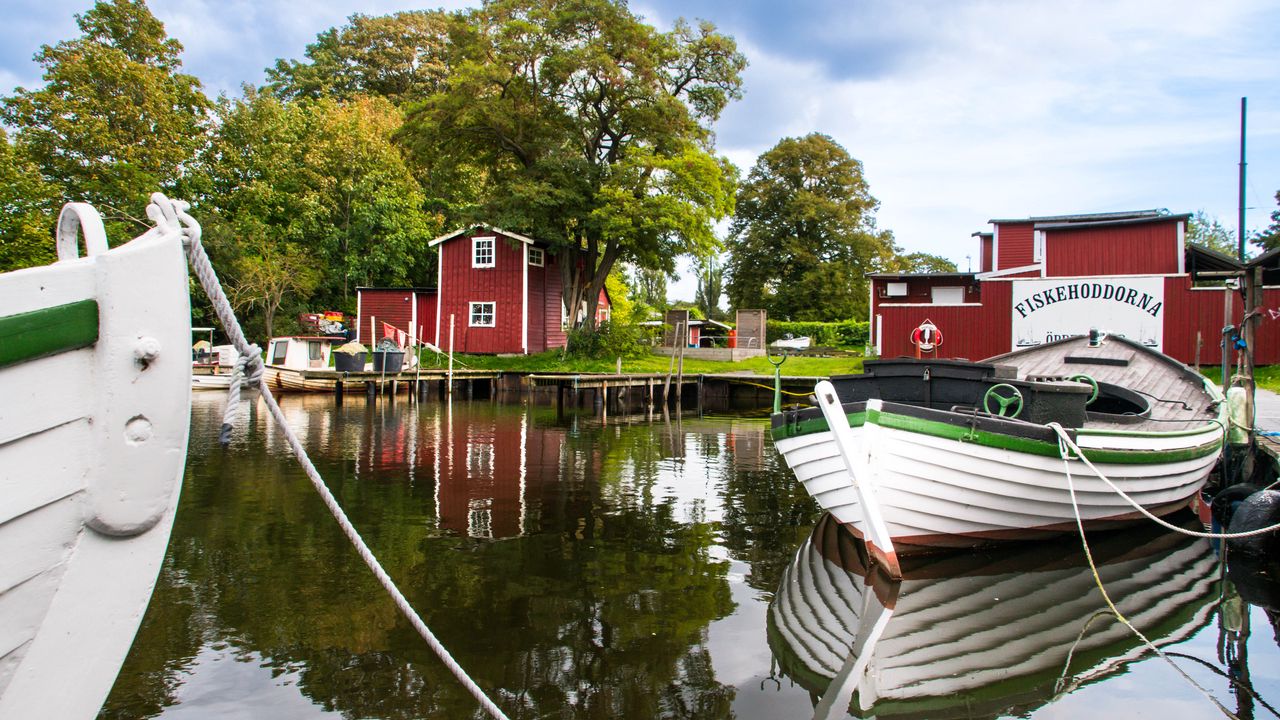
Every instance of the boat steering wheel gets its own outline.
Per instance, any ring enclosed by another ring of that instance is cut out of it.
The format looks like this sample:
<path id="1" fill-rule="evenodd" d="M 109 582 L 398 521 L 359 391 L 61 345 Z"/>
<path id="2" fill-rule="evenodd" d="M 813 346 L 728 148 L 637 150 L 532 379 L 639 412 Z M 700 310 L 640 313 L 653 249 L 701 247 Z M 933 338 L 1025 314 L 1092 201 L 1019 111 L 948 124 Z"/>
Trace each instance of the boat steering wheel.
<path id="1" fill-rule="evenodd" d="M 1092 393 L 1086 402 L 1086 407 L 1092 404 L 1098 398 L 1100 391 L 1099 385 L 1097 381 L 1089 375 L 1083 373 L 1070 376 L 1068 379 L 1072 381 L 1081 382 L 1089 385 L 1092 389 Z"/>
<path id="2" fill-rule="evenodd" d="M 989 413 L 1003 417 L 1016 418 L 1020 415 L 1024 405 L 1022 394 L 1018 388 L 1006 383 L 1000 383 L 990 387 L 983 396 L 983 408 Z M 993 409 L 992 400 L 997 405 L 998 409 Z"/>

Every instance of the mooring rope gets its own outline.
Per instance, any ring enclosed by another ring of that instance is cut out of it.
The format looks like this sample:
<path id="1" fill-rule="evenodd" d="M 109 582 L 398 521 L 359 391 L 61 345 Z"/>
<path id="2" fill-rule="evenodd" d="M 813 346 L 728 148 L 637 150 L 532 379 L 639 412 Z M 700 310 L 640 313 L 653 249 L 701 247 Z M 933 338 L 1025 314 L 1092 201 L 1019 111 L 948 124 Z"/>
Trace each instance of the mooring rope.
<path id="1" fill-rule="evenodd" d="M 248 342 L 204 249 L 200 243 L 201 230 L 199 223 L 186 213 L 189 203 L 169 199 L 156 192 L 147 210 L 148 216 L 158 224 L 181 227 L 191 266 L 211 302 L 217 316 L 233 345 L 240 353 L 243 366 L 238 362 L 238 370 L 245 382 L 259 387 L 263 401 L 322 500 L 358 553 L 400 610 L 453 675 L 494 719 L 506 720 L 507 716 L 466 673 L 412 607 L 361 537 L 328 488 L 297 437 L 290 427 L 279 406 L 266 384 L 261 382 L 263 364 L 258 347 Z M 239 396 L 239 384 L 233 377 L 234 395 Z M 224 425 L 232 415 L 228 412 L 224 417 Z M 222 434 L 230 432 L 224 426 Z"/>
<path id="2" fill-rule="evenodd" d="M 1059 446 L 1064 468 L 1074 516 L 1086 559 L 1092 573 L 1095 583 L 1108 607 L 1117 619 L 1142 641 L 1144 645 L 1167 663 L 1185 680 L 1218 708 L 1226 717 L 1239 720 L 1236 716 L 1161 650 L 1122 613 L 1111 599 L 1102 581 L 1092 554 L 1085 532 L 1070 468 L 1071 455 L 1067 447 L 1075 445 L 1058 423 L 1049 423 L 1059 434 Z M 1102 475 L 1077 451 L 1077 455 L 1102 478 Z"/>
<path id="3" fill-rule="evenodd" d="M 1046 425 L 1057 433 L 1059 440 L 1060 453 L 1066 463 L 1071 459 L 1078 459 L 1101 480 L 1136 510 L 1149 519 L 1170 530 L 1194 537 L 1213 539 L 1236 539 L 1252 537 L 1280 529 L 1280 523 L 1266 527 L 1238 533 L 1217 533 L 1193 531 L 1172 524 L 1153 514 L 1118 487 L 1087 458 L 1082 450 L 1070 437 L 1066 430 L 1059 423 L 1051 422 Z M 1075 497 L 1073 490 L 1072 499 L 1074 505 Z M 1068 470 L 1068 481 L 1070 484 L 1070 474 Z"/>

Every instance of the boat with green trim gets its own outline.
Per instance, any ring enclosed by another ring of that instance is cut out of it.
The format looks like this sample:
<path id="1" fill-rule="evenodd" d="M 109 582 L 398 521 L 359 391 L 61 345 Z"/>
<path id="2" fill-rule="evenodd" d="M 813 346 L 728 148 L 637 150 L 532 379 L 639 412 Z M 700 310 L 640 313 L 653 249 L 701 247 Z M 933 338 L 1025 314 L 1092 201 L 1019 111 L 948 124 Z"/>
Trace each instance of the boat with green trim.
<path id="1" fill-rule="evenodd" d="M 890 574 L 898 576 L 900 554 L 1043 538 L 1076 530 L 1076 512 L 1085 528 L 1106 528 L 1134 521 L 1145 511 L 1158 516 L 1175 512 L 1193 500 L 1219 459 L 1225 435 L 1226 406 L 1216 386 L 1190 368 L 1139 343 L 1094 333 L 1020 350 L 981 362 L 903 359 L 865 362 L 866 373 L 819 382 L 814 392 L 818 407 L 789 408 L 772 415 L 772 434 L 779 452 L 817 502 L 860 537 Z M 1066 441 L 1070 440 L 1105 478 L 1089 470 Z"/>
<path id="2" fill-rule="evenodd" d="M 0 274 L 0 508 L 0 718 L 95 718 L 126 656 L 149 601 L 166 548 L 185 466 L 191 393 L 190 308 L 183 237 L 197 227 L 184 213 L 185 206 L 156 194 L 146 212 L 156 226 L 130 242 L 109 249 L 102 219 L 91 206 L 74 202 L 63 209 L 57 225 L 57 263 Z"/>
<path id="3" fill-rule="evenodd" d="M 1107 611 L 1096 583 L 1105 585 L 1120 612 L 1158 648 L 1186 641 L 1211 623 L 1221 595 L 1219 561 L 1209 541 L 1167 531 L 1153 524 L 1089 535 L 1097 582 L 1077 539 L 1065 538 L 1038 544 L 988 548 L 970 553 L 905 557 L 901 582 L 888 581 L 869 561 L 862 543 L 826 513 L 783 572 L 767 614 L 767 641 L 782 672 L 815 697 L 815 718 L 991 718 L 1024 717 L 1078 689 L 1127 672 L 1132 664 L 1152 658 L 1143 642 Z M 1197 518 L 1187 512 L 1171 519 L 1184 528 L 1197 529 Z"/>

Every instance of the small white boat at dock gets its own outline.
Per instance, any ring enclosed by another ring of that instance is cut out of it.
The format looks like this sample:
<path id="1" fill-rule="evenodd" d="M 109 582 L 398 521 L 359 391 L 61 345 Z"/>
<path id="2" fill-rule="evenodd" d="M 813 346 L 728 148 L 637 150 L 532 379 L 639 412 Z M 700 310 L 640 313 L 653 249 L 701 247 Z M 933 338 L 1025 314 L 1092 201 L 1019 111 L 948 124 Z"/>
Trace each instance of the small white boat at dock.
<path id="1" fill-rule="evenodd" d="M 772 432 L 778 450 L 817 503 L 863 539 L 886 570 L 895 575 L 899 554 L 1042 538 L 1075 530 L 1077 510 L 1086 528 L 1112 527 L 1142 518 L 1138 507 L 1159 517 L 1184 507 L 1195 497 L 1219 459 L 1225 434 L 1226 406 L 1216 386 L 1184 364 L 1120 336 L 1105 339 L 1080 336 L 1010 353 L 982 362 L 902 359 L 866 362 L 866 373 L 819 382 L 815 393 L 819 407 L 789 409 L 772 415 Z M 1075 456 L 1081 451 L 1106 481 Z"/>

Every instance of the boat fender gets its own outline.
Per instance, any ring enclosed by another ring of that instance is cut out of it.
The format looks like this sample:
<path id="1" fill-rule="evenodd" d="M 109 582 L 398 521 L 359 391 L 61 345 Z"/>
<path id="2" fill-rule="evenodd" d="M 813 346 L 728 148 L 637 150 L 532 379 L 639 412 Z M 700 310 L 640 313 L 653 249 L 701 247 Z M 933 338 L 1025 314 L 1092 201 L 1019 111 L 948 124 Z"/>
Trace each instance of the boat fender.
<path id="1" fill-rule="evenodd" d="M 1247 414 L 1247 393 L 1244 387 L 1235 386 L 1228 389 L 1226 396 L 1228 411 L 1229 428 L 1228 433 L 1228 442 L 1233 445 L 1243 445 L 1249 442 L 1249 429 L 1253 426 Z"/>
<path id="2" fill-rule="evenodd" d="M 1249 532 L 1280 524 L 1280 491 L 1270 490 L 1263 490 L 1250 495 L 1240 503 L 1231 519 L 1229 533 Z M 1280 529 L 1253 536 L 1229 540 L 1228 545 L 1232 551 L 1263 557 L 1271 556 L 1280 549 Z"/>
<path id="3" fill-rule="evenodd" d="M 1251 605 L 1262 608 L 1270 613 L 1280 613 L 1280 558 L 1273 557 L 1267 558 L 1236 552 L 1227 558 L 1227 575 L 1238 593 L 1240 598 Z"/>
<path id="4" fill-rule="evenodd" d="M 1258 486 L 1248 483 L 1239 483 L 1225 487 L 1213 495 L 1210 505 L 1211 516 L 1216 526 L 1224 529 L 1229 526 L 1236 510 L 1242 501 L 1262 489 Z"/>

